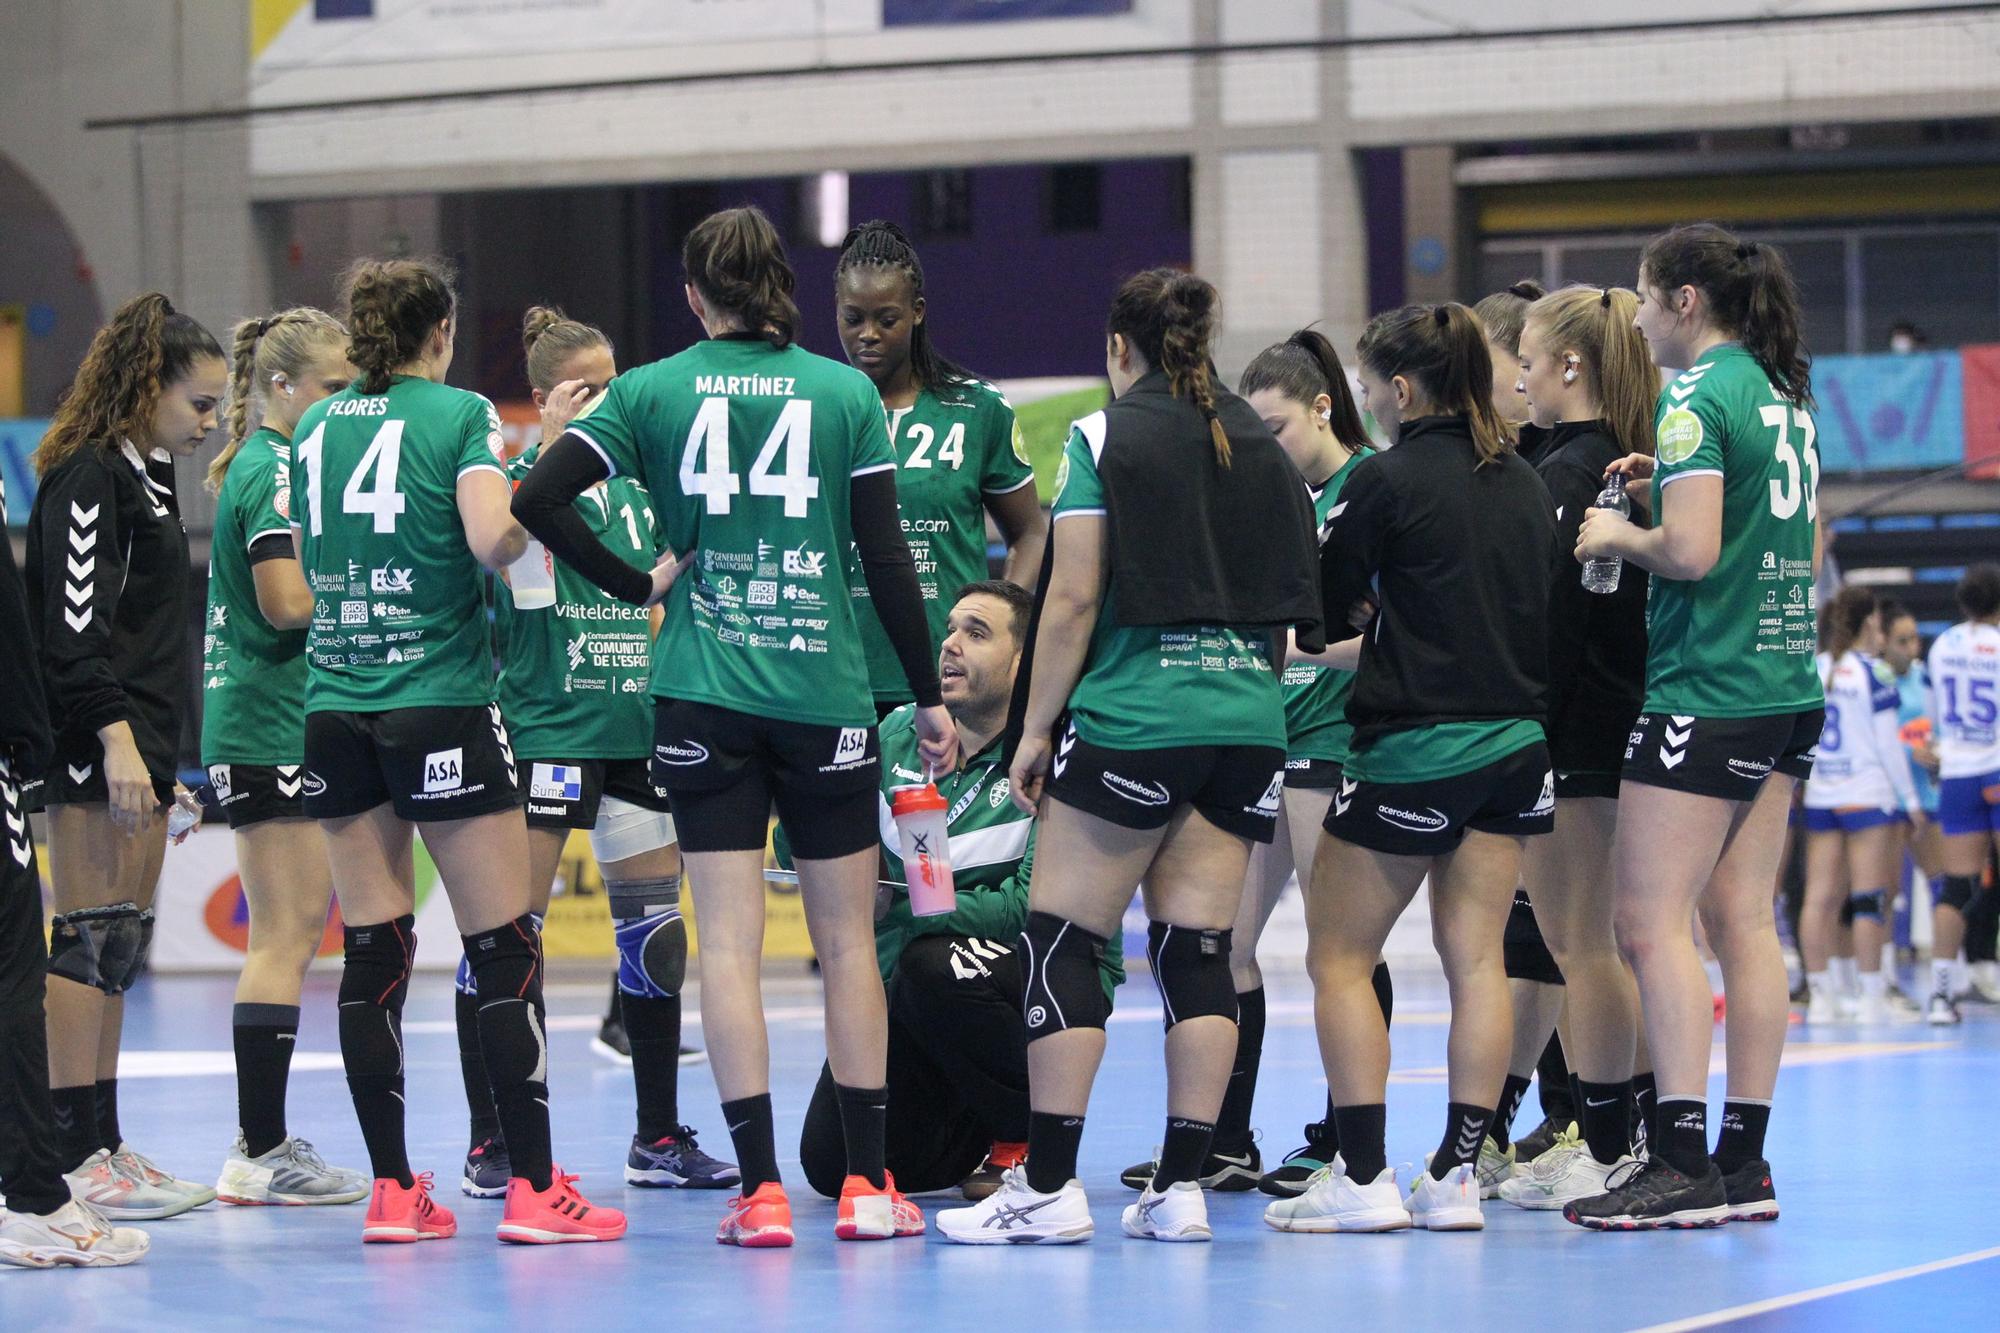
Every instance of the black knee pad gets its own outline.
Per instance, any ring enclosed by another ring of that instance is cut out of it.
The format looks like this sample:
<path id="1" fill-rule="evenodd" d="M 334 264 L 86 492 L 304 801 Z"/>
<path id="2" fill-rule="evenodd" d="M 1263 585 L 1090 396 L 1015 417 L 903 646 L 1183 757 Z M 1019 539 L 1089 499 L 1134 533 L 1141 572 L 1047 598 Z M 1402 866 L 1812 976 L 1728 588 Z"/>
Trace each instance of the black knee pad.
<path id="1" fill-rule="evenodd" d="M 1855 896 L 1851 895 L 1840 902 L 1837 914 L 1838 923 L 1844 929 L 1852 927 L 1857 916 L 1857 907 Z"/>
<path id="2" fill-rule="evenodd" d="M 1973 877 L 1946 875 L 1942 877 L 1936 901 L 1938 906 L 1950 907 L 1963 914 L 1975 895 L 1975 881 Z"/>
<path id="3" fill-rule="evenodd" d="M 639 997 L 670 998 L 678 994 L 685 982 L 688 948 L 686 925 L 678 906 L 680 879 L 678 875 L 654 879 L 606 883 L 619 961 L 618 982 L 621 992 Z"/>
<path id="4" fill-rule="evenodd" d="M 1073 1028 L 1105 1028 L 1110 1005 L 1104 991 L 1101 970 L 1107 940 L 1064 918 L 1041 912 L 1029 912 L 1021 937 L 1025 982 L 1023 1013 L 1030 1041 Z M 1225 958 L 1224 977 L 1228 985 Z"/>
<path id="5" fill-rule="evenodd" d="M 532 916 L 526 914 L 499 927 L 460 937 L 474 977 L 475 992 L 483 1001 L 518 999 L 528 1000 L 540 993 L 540 947 Z"/>
<path id="6" fill-rule="evenodd" d="M 413 915 L 406 915 L 387 922 L 362 927 L 344 926 L 344 965 L 339 988 L 339 1003 L 343 1009 L 354 1003 L 401 1013 L 409 983 L 416 941 Z"/>
<path id="7" fill-rule="evenodd" d="M 1148 926 L 1148 961 L 1163 1001 L 1165 1028 L 1196 1017 L 1219 1016 L 1236 1022 L 1239 1011 L 1230 965 L 1233 932 L 1229 929 L 1207 930 L 1154 921 Z"/>
<path id="8" fill-rule="evenodd" d="M 542 990 L 539 939 L 532 917 L 526 914 L 498 928 L 462 937 L 466 955 L 471 959 L 479 1001 L 479 1030 L 481 1051 L 494 1092 L 525 1082 L 546 1084 L 548 1067 L 546 1037 L 539 1014 Z"/>
<path id="9" fill-rule="evenodd" d="M 108 996 L 123 995 L 142 972 L 151 941 L 153 913 L 130 902 L 95 908 L 86 908 L 52 917 L 48 973 L 100 989 Z"/>
<path id="10" fill-rule="evenodd" d="M 1854 920 L 1866 919 L 1881 923 L 1885 915 L 1887 893 L 1883 889 L 1850 894 L 1845 904 L 1847 923 L 1851 925 Z"/>

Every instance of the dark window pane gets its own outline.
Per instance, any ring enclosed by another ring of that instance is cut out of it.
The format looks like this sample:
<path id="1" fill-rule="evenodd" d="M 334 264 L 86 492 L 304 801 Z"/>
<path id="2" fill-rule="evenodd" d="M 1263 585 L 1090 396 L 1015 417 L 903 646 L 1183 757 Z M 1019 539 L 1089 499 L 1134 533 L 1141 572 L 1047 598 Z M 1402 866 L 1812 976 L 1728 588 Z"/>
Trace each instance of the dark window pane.
<path id="1" fill-rule="evenodd" d="M 1503 290 L 1525 278 L 1546 283 L 1548 275 L 1543 272 L 1543 252 L 1539 246 L 1523 247 L 1503 246 L 1483 249 L 1480 254 L 1475 288 L 1468 299 L 1475 301 L 1486 295 Z"/>
<path id="2" fill-rule="evenodd" d="M 1631 287 L 1636 282 L 1640 245 L 1632 242 L 1565 246 L 1562 253 L 1561 273 L 1563 284 L 1579 283 L 1600 287 Z"/>
<path id="3" fill-rule="evenodd" d="M 1787 240 L 1779 236 L 1775 240 L 1792 267 L 1801 297 L 1803 338 L 1808 350 L 1816 354 L 1834 354 L 1865 350 L 1848 346 L 1848 290 L 1845 241 L 1840 239 Z"/>
<path id="4" fill-rule="evenodd" d="M 1094 232 L 1100 229 L 1102 218 L 1102 171 L 1097 163 L 1052 165 L 1048 173 L 1048 229 L 1054 233 Z"/>
<path id="5" fill-rule="evenodd" d="M 917 233 L 922 238 L 964 237 L 972 233 L 972 195 L 971 172 L 963 169 L 945 169 L 918 173 L 913 180 L 912 211 Z"/>
<path id="6" fill-rule="evenodd" d="M 1891 324 L 1906 320 L 1922 331 L 1935 349 L 2000 339 L 2000 233 L 1990 232 L 1917 232 L 1864 237 L 1862 245 L 1865 350 L 1883 350 Z"/>

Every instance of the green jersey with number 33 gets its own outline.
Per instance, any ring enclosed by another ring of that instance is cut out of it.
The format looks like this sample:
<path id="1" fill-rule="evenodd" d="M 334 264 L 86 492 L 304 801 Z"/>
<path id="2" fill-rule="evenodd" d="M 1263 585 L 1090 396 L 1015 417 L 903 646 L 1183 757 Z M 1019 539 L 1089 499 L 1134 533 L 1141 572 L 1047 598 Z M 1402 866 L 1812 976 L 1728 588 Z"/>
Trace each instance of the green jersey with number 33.
<path id="1" fill-rule="evenodd" d="M 1676 482 L 1699 475 L 1720 477 L 1724 491 L 1720 556 L 1708 574 L 1695 581 L 1652 577 L 1648 610 L 1649 653 L 1646 710 L 1721 719 L 1771 715 L 1820 707 L 1824 693 L 1815 667 L 1816 609 L 1812 566 L 1819 476 L 1815 426 L 1807 410 L 1783 397 L 1751 354 L 1733 342 L 1712 348 L 1662 392 L 1656 418 L 1657 465 L 1652 488 L 1654 516 L 1663 525 L 1672 511 Z"/>
<path id="2" fill-rule="evenodd" d="M 623 374 L 569 429 L 597 449 L 613 475 L 636 476 L 650 495 L 666 547 L 696 557 L 665 600 L 665 622 L 654 651 L 651 693 L 809 725 L 868 726 L 875 721 L 863 649 L 849 588 L 851 478 L 895 467 L 878 392 L 862 372 L 795 347 L 776 349 L 760 336 L 732 336 L 700 342 L 677 355 Z"/>
<path id="3" fill-rule="evenodd" d="M 357 383 L 306 410 L 295 433 L 291 522 L 300 533 L 305 573 L 316 602 L 308 639 L 306 711 L 379 712 L 416 707 L 489 705 L 495 698 L 482 569 L 469 548 L 457 505 L 458 478 L 481 469 L 505 476 L 499 418 L 483 396 L 420 378 L 398 376 L 383 394 L 366 394 Z"/>
<path id="4" fill-rule="evenodd" d="M 912 406 L 888 411 L 888 431 L 898 464 L 898 499 L 904 533 L 911 548 L 935 644 L 942 641 L 949 609 L 959 588 L 988 576 L 985 499 L 1032 485 L 1033 475 L 1011 406 L 997 388 L 979 381 L 960 381 L 936 391 L 923 387 Z M 869 605 L 866 584 L 856 577 L 853 590 L 867 654 L 872 691 L 878 701 L 909 701 L 912 696 L 893 647 Z"/>

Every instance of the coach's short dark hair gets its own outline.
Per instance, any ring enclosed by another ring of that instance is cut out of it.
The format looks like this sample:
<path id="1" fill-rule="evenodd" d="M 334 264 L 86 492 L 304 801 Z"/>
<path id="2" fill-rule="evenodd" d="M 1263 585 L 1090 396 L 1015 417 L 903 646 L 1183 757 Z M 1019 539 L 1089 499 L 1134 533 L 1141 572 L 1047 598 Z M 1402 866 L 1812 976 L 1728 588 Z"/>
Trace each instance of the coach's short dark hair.
<path id="1" fill-rule="evenodd" d="M 973 595 L 990 596 L 1007 604 L 1011 613 L 1009 630 L 1017 646 L 1024 645 L 1028 622 L 1033 606 L 1033 595 L 1019 585 L 1005 579 L 989 579 L 969 583 L 958 589 L 954 597 L 954 602 Z"/>

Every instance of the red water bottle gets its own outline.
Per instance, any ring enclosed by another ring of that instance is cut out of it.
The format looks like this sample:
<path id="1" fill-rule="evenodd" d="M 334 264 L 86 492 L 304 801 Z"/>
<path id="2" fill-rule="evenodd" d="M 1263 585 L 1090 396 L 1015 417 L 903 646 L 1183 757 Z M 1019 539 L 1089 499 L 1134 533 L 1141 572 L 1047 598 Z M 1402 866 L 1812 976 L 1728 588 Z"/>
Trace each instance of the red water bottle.
<path id="1" fill-rule="evenodd" d="M 914 915 L 921 917 L 945 915 L 956 909 L 955 892 L 949 853 L 946 802 L 933 783 L 927 780 L 923 783 L 891 788 L 891 812 L 899 834 L 905 878 Z"/>

